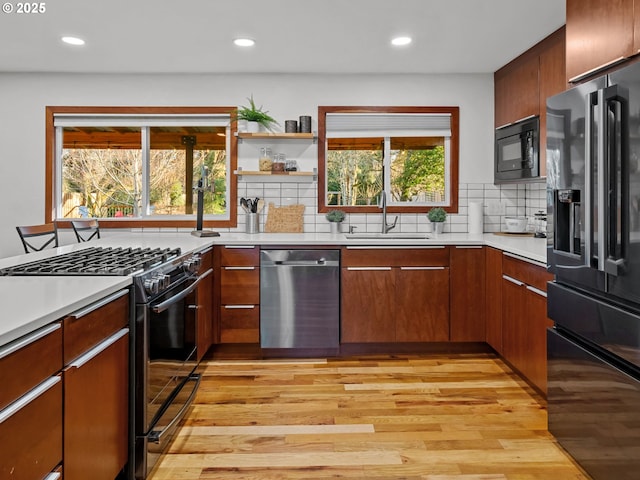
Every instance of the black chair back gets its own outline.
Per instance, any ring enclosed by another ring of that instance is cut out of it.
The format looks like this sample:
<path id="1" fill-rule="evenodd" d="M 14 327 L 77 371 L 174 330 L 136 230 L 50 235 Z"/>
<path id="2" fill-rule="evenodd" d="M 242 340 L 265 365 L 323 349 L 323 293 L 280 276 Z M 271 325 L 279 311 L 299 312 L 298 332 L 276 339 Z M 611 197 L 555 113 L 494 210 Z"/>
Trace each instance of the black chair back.
<path id="1" fill-rule="evenodd" d="M 95 219 L 91 219 L 89 220 L 75 220 L 71 221 L 71 224 L 77 239 L 79 243 L 88 241 L 94 238 L 100 238 L 99 222 Z"/>
<path id="2" fill-rule="evenodd" d="M 40 251 L 48 247 L 58 247 L 58 241 L 57 228 L 55 223 L 48 223 L 48 224 L 25 226 L 18 226 L 16 227 L 26 253 Z"/>

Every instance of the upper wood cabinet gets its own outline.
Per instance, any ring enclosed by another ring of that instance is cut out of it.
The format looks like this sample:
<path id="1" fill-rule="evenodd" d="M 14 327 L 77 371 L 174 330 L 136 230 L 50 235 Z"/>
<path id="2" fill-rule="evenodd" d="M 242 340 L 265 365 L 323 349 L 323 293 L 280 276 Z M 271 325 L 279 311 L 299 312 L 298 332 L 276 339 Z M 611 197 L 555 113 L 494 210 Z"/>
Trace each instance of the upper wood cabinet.
<path id="1" fill-rule="evenodd" d="M 545 112 L 546 98 L 566 89 L 565 72 L 565 29 L 562 27 L 534 46 L 498 70 L 494 74 L 495 112 L 495 126 L 498 127 L 513 123 L 533 115 L 540 115 Z"/>
<path id="2" fill-rule="evenodd" d="M 568 82 L 577 82 L 616 64 L 637 53 L 640 48 L 640 29 L 635 27 L 640 24 L 640 12 L 634 13 L 634 0 L 566 0 L 566 74 Z M 640 1 L 635 0 L 638 4 L 640 8 Z"/>
<path id="3" fill-rule="evenodd" d="M 515 122 L 524 118 L 539 114 L 539 83 L 538 79 L 539 61 L 537 55 L 525 55 L 518 58 L 496 72 L 494 76 L 495 100 L 495 126 L 500 127 Z"/>

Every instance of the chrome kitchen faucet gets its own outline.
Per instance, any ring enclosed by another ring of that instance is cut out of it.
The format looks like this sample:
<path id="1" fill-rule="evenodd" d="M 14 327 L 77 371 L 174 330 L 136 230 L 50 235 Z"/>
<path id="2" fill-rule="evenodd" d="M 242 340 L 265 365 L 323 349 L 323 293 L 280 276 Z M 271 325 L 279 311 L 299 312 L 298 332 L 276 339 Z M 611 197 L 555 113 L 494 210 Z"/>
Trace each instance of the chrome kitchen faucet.
<path id="1" fill-rule="evenodd" d="M 386 193 L 383 189 L 379 198 L 379 206 L 382 210 L 382 226 L 381 233 L 386 234 L 391 230 L 396 227 L 397 219 L 398 221 L 398 216 L 396 215 L 393 223 L 391 224 L 387 223 L 386 200 Z"/>

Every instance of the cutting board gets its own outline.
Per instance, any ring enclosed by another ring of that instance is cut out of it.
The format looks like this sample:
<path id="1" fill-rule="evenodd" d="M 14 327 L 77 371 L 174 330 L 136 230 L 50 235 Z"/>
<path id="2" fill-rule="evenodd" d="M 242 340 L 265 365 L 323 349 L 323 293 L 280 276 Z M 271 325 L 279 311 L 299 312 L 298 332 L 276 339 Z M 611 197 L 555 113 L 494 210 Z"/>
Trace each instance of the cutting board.
<path id="1" fill-rule="evenodd" d="M 277 207 L 274 203 L 270 202 L 268 206 L 267 218 L 264 231 L 267 233 L 303 233 L 303 217 L 305 206 L 301 204 L 297 204 L 286 206 Z"/>

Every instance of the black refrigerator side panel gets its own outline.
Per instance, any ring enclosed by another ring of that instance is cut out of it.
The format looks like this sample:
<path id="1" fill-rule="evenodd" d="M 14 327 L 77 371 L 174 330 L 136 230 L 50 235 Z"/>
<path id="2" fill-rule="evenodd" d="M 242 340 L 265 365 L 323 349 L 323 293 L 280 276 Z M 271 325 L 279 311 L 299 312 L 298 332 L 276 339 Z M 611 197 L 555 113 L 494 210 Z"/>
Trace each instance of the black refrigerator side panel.
<path id="1" fill-rule="evenodd" d="M 610 187 L 611 197 L 608 266 L 609 274 L 607 280 L 609 293 L 626 301 L 640 303 L 640 64 L 635 64 L 610 74 L 610 82 L 617 90 L 610 109 L 619 116 L 620 120 L 611 125 L 612 147 L 610 158 Z"/>
<path id="2" fill-rule="evenodd" d="M 578 463 L 587 471 L 594 480 L 637 480 L 640 469 L 640 382 L 608 364 L 587 350 L 563 336 L 553 329 L 548 329 L 548 414 L 549 430 Z"/>
<path id="3" fill-rule="evenodd" d="M 597 177 L 594 157 L 598 150 L 598 91 L 606 87 L 606 78 L 602 77 L 547 99 L 547 143 L 546 147 L 547 169 L 547 199 L 548 251 L 547 260 L 551 271 L 559 281 L 575 285 L 586 290 L 603 291 L 605 287 L 604 274 L 593 267 L 593 251 L 598 249 L 593 240 L 597 238 L 597 224 L 593 220 L 597 199 L 594 195 L 594 183 Z"/>

